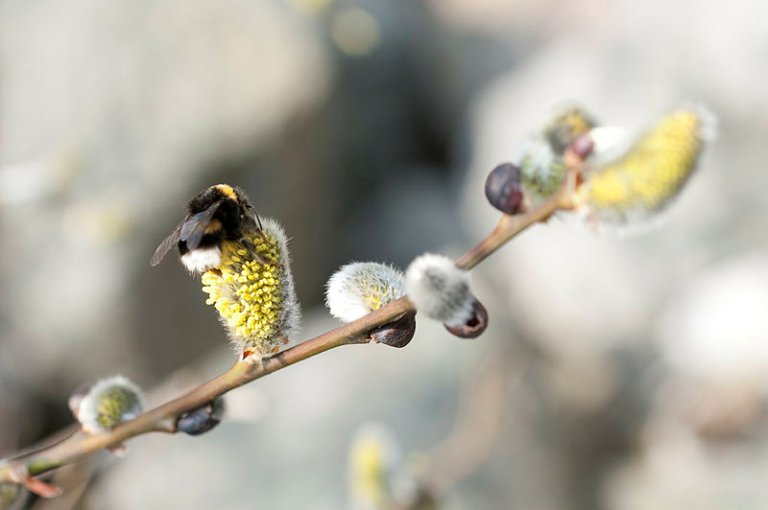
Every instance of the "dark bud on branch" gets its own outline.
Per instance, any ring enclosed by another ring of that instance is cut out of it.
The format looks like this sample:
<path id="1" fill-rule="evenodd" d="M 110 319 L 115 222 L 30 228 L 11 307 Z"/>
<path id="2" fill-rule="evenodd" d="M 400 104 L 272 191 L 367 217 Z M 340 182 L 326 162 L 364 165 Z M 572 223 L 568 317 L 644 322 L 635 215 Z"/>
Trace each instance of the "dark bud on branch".
<path id="1" fill-rule="evenodd" d="M 411 341 L 414 336 L 416 327 L 415 312 L 410 312 L 405 314 L 393 322 L 372 330 L 369 336 L 373 342 L 384 344 L 393 347 L 400 348 L 404 347 Z"/>
<path id="2" fill-rule="evenodd" d="M 178 432 L 182 432 L 192 436 L 200 435 L 209 431 L 219 424 L 224 411 L 224 402 L 223 397 L 218 397 L 211 401 L 191 411 L 182 414 L 178 417 L 175 425 Z"/>
<path id="3" fill-rule="evenodd" d="M 490 203 L 497 209 L 506 214 L 517 214 L 523 211 L 524 193 L 521 185 L 520 168 L 510 163 L 504 163 L 494 168 L 488 176 L 485 185 L 485 194 Z"/>
<path id="4" fill-rule="evenodd" d="M 477 299 L 472 304 L 472 313 L 469 319 L 462 324 L 456 325 L 444 325 L 447 331 L 460 338 L 474 339 L 481 335 L 486 330 L 488 323 L 488 313 L 485 307 Z"/>

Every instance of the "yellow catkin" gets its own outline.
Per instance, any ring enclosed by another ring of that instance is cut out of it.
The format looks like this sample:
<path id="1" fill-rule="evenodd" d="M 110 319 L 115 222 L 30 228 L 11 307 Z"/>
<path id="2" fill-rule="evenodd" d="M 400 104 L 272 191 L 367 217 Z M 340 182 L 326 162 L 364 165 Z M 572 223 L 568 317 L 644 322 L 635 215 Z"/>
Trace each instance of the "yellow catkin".
<path id="1" fill-rule="evenodd" d="M 285 316 L 283 308 L 286 300 L 284 281 L 286 277 L 285 254 L 281 253 L 281 246 L 275 234 L 263 230 L 262 235 L 256 233 L 247 239 L 247 243 L 230 241 L 223 243 L 221 250 L 221 264 L 219 268 L 207 271 L 202 275 L 203 291 L 208 294 L 207 304 L 214 305 L 234 342 L 244 351 L 249 351 L 264 356 L 277 351 L 285 340 L 282 329 Z"/>
<path id="2" fill-rule="evenodd" d="M 659 210 L 676 197 L 695 168 L 704 142 L 702 116 L 695 111 L 679 110 L 666 116 L 655 125 L 653 129 L 641 138 L 620 158 L 592 171 L 581 191 L 580 201 L 599 217 L 604 219 L 622 221 L 636 217 L 643 217 Z"/>
<path id="3" fill-rule="evenodd" d="M 390 478 L 393 467 L 393 447 L 389 442 L 387 437 L 382 437 L 379 430 L 364 430 L 359 432 L 352 445 L 349 460 L 350 464 L 351 488 L 355 501 L 362 507 L 369 508 L 383 508 L 389 502 L 391 489 Z"/>

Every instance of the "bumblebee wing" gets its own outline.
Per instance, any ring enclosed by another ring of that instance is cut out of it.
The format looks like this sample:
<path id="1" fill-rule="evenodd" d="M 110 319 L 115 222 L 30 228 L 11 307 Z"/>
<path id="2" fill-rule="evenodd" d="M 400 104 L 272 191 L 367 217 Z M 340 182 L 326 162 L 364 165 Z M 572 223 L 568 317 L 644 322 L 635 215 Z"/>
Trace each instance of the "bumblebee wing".
<path id="1" fill-rule="evenodd" d="M 180 240 L 185 242 L 188 249 L 192 250 L 198 247 L 205 233 L 205 231 L 210 224 L 221 203 L 215 203 L 205 210 L 201 212 L 192 215 L 184 221 L 180 227 Z"/>
<path id="2" fill-rule="evenodd" d="M 150 260 L 150 265 L 154 267 L 159 264 L 166 255 L 179 241 L 182 225 L 181 224 L 175 228 L 173 232 L 166 237 L 157 247 Z"/>

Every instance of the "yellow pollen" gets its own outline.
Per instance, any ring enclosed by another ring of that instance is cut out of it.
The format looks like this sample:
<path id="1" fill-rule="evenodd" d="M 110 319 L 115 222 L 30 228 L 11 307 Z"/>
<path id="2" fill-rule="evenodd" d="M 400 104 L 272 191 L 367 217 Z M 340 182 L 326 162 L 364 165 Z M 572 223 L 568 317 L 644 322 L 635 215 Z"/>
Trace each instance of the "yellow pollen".
<path id="1" fill-rule="evenodd" d="M 648 133 L 643 137 L 620 159 L 594 171 L 582 191 L 581 201 L 590 205 L 598 212 L 622 216 L 630 212 L 651 212 L 659 209 L 677 195 L 696 165 L 703 142 L 701 135 L 702 119 L 693 111 L 679 111 L 665 117 Z"/>
<path id="2" fill-rule="evenodd" d="M 275 338 L 280 335 L 282 326 L 280 322 L 283 300 L 283 288 L 281 284 L 284 268 L 279 245 L 275 236 L 266 231 L 259 235 L 253 235 L 248 240 L 252 249 L 240 242 L 225 241 L 220 249 L 222 262 L 218 271 L 214 270 L 208 271 L 202 275 L 203 291 L 208 294 L 207 304 L 213 304 L 221 316 L 222 321 L 235 339 L 242 342 L 245 348 L 265 355 L 274 351 L 276 345 L 281 344 L 281 339 Z M 261 264 L 257 259 L 267 262 Z"/>

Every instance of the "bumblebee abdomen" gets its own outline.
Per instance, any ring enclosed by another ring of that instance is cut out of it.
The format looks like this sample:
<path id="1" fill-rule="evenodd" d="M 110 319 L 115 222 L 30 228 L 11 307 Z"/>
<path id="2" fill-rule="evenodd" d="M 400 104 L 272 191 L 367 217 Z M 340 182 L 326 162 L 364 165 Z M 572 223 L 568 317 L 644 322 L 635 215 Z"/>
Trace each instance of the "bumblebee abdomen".
<path id="1" fill-rule="evenodd" d="M 177 244 L 182 262 L 192 273 L 201 273 L 219 265 L 221 261 L 222 244 L 225 239 L 236 240 L 242 237 L 242 224 L 240 210 L 237 202 L 228 199 L 210 206 L 203 212 L 193 214 L 182 226 L 182 234 Z M 183 235 L 186 229 L 187 236 Z"/>
<path id="2" fill-rule="evenodd" d="M 187 241 L 181 239 L 178 243 L 179 254 L 184 255 L 194 250 L 204 250 L 217 247 L 220 248 L 224 238 L 223 231 L 213 233 L 204 235 L 197 244 L 195 247 L 189 247 Z"/>

